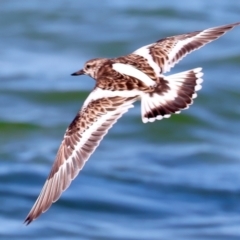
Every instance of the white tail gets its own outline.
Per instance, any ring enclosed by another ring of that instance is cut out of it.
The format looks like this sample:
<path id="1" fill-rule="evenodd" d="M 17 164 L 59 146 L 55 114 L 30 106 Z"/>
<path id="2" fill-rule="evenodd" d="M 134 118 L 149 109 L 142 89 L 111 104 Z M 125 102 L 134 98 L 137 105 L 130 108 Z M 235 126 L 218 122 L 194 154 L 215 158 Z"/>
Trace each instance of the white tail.
<path id="1" fill-rule="evenodd" d="M 164 77 L 160 79 L 160 83 L 157 85 L 152 93 L 145 93 L 141 99 L 141 103 L 142 119 L 144 123 L 148 122 L 152 122 L 156 120 L 161 120 L 162 118 L 166 118 L 170 117 L 174 113 L 180 113 L 180 110 L 186 109 L 193 103 L 193 99 L 197 97 L 196 91 L 201 90 L 201 83 L 204 81 L 200 78 L 204 75 L 199 67 L 194 69 Z"/>

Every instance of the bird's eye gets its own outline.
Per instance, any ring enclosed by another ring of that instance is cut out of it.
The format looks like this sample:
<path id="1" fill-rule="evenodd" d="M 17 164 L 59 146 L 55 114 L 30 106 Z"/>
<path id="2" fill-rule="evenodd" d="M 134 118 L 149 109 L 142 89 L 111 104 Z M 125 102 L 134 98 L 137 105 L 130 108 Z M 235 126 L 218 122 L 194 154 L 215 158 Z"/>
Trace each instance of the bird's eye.
<path id="1" fill-rule="evenodd" d="M 86 69 L 89 69 L 90 67 L 90 65 L 88 63 L 86 66 Z"/>

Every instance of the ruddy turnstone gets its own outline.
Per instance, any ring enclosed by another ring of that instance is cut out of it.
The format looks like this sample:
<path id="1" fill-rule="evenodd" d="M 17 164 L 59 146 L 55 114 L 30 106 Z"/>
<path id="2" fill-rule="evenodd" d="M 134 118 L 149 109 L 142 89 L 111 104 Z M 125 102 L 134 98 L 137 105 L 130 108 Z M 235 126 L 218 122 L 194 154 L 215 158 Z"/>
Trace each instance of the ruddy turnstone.
<path id="1" fill-rule="evenodd" d="M 49 208 L 53 202 L 57 201 L 63 191 L 67 189 L 71 182 L 78 174 L 90 156 L 94 151 L 104 136 L 116 121 L 126 112 L 132 107 L 135 101 L 141 100 L 141 111 L 142 119 L 144 123 L 170 117 L 171 114 L 178 113 L 182 110 L 187 108 L 193 103 L 193 99 L 197 96 L 196 91 L 201 90 L 202 76 L 201 68 L 196 68 L 183 72 L 168 76 L 162 75 L 167 72 L 186 55 L 191 52 L 218 38 L 234 27 L 240 24 L 240 22 L 236 23 L 180 35 L 165 38 L 151 44 L 142 47 L 130 54 L 122 57 L 110 59 L 104 58 L 98 58 L 90 60 L 86 62 L 83 69 L 71 74 L 74 76 L 86 74 L 96 80 L 96 85 L 84 103 L 82 108 L 67 129 L 50 173 L 37 200 L 26 218 L 25 223 L 28 224 Z"/>

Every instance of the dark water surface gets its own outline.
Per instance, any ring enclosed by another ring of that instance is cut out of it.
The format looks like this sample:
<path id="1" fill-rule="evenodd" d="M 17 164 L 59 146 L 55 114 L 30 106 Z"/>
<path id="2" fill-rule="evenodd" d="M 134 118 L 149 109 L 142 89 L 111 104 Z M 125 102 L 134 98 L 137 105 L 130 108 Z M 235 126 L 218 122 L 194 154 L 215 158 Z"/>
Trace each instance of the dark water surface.
<path id="1" fill-rule="evenodd" d="M 206 0 L 186 1 L 75 1 L 12 1 L 2 0 L 0 11 L 0 172 L 0 239 L 62 239 L 125 240 L 180 240 L 201 239 L 234 240 L 240 239 L 240 61 L 240 28 L 235 29 L 209 45 L 190 55 L 178 64 L 172 72 L 177 72 L 201 66 L 205 72 L 203 88 L 191 109 L 170 118 L 150 124 L 142 124 L 139 104 L 122 118 L 111 130 L 80 174 L 61 198 L 51 209 L 28 227 L 23 226 L 23 221 L 39 193 L 49 172 L 65 130 L 73 118 L 94 85 L 94 81 L 88 77 L 74 78 L 69 74 L 80 69 L 85 61 L 94 57 L 111 57 L 127 54 L 142 46 L 164 37 L 238 21 L 240 20 L 240 1 L 210 1 Z"/>

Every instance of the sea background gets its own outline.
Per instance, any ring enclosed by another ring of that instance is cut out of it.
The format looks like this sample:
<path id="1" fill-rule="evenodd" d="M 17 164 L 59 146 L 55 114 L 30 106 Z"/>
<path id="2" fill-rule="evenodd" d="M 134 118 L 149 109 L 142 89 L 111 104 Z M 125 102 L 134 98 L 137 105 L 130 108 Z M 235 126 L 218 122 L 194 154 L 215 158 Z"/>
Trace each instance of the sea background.
<path id="1" fill-rule="evenodd" d="M 179 115 L 153 123 L 143 124 L 141 120 L 139 103 L 118 121 L 110 131 L 70 187 L 52 207 L 38 219 L 26 227 L 23 222 L 39 193 L 50 170 L 65 130 L 76 114 L 94 85 L 94 81 L 89 77 L 70 77 L 71 73 L 81 68 L 86 60 L 97 57 L 113 57 L 127 54 L 142 46 L 167 36 L 189 32 L 234 22 L 240 21 L 240 1 L 195 0 L 191 1 L 131 1 L 127 0 L 81 1 L 16 1 L 2 0 L 0 10 L 0 207 L 0 239 L 12 239 L 16 240 L 35 239 L 148 240 L 240 240 L 240 234 L 240 27 L 236 28 L 216 41 L 193 53 L 180 62 L 170 73 L 174 73 L 202 66 L 204 71 L 204 80 L 203 87 L 193 105 Z"/>

